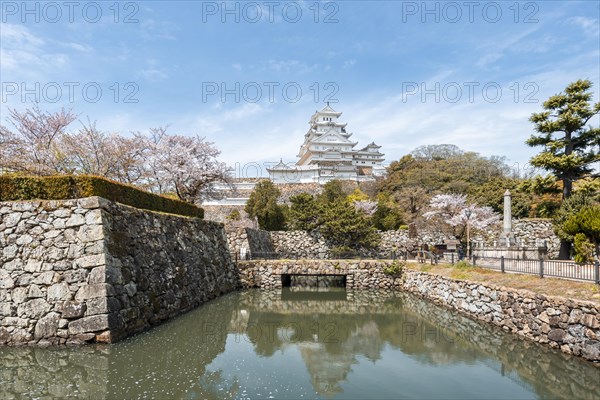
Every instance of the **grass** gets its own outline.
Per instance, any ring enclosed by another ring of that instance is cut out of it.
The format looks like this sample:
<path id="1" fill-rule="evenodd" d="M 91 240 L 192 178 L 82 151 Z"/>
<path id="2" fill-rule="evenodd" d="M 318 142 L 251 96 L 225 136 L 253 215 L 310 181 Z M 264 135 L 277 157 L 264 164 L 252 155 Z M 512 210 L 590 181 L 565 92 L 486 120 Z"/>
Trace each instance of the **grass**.
<path id="1" fill-rule="evenodd" d="M 517 289 L 525 289 L 540 294 L 552 296 L 559 296 L 574 299 L 589 301 L 600 304 L 600 286 L 593 283 L 580 282 L 554 278 L 540 278 L 534 275 L 503 273 L 488 269 L 463 264 L 459 265 L 443 264 L 432 265 L 426 264 L 407 263 L 406 268 L 441 275 L 452 279 L 473 281 L 485 284 Z"/>

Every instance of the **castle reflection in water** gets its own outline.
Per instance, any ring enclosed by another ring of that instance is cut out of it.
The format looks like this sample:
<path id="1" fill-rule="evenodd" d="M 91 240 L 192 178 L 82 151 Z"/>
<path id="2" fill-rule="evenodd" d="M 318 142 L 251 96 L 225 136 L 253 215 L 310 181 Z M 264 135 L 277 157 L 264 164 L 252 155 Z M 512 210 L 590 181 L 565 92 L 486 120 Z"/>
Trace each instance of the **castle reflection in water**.
<path id="1" fill-rule="evenodd" d="M 93 347 L 61 348 L 0 348 L 0 398 L 39 397 L 132 398 L 142 397 L 171 398 L 322 397 L 327 398 L 368 395 L 372 397 L 454 397 L 509 396 L 540 398 L 600 398 L 600 370 L 585 362 L 523 340 L 472 320 L 409 294 L 396 292 L 331 290 L 325 291 L 296 290 L 292 288 L 274 291 L 251 290 L 229 294 L 163 325 L 117 344 Z M 440 392 L 431 391 L 440 385 Z M 476 377 L 463 376 L 465 372 Z"/>

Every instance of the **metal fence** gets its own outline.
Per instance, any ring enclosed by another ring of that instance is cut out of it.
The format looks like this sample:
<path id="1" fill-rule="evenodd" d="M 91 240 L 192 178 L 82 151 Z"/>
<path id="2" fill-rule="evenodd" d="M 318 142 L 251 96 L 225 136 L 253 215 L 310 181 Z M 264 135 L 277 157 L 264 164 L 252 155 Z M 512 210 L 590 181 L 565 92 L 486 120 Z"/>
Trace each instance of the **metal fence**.
<path id="1" fill-rule="evenodd" d="M 519 259 L 502 257 L 481 257 L 473 256 L 471 261 L 475 266 L 493 269 L 503 272 L 509 272 L 536 275 L 542 277 L 555 277 L 567 279 L 586 281 L 591 281 L 600 284 L 600 264 L 598 261 L 593 264 L 580 264 L 570 261 L 536 259 Z"/>

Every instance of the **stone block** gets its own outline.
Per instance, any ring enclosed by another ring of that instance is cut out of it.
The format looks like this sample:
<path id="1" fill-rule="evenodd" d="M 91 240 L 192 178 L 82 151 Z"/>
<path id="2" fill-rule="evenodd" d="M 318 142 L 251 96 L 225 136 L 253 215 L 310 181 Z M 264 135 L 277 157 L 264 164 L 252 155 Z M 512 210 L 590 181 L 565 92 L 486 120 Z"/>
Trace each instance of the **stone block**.
<path id="1" fill-rule="evenodd" d="M 109 320 L 108 315 L 96 315 L 92 316 L 86 317 L 71 321 L 68 326 L 69 334 L 74 335 L 101 331 L 109 329 Z"/>
<path id="2" fill-rule="evenodd" d="M 3 302 L 1 303 L 0 304 L 0 316 L 6 317 L 10 317 L 12 313 L 12 310 L 11 303 L 7 302 Z"/>
<path id="3" fill-rule="evenodd" d="M 98 266 L 105 265 L 105 258 L 103 254 L 98 254 L 94 255 L 90 255 L 82 257 L 78 259 L 74 263 L 74 267 L 79 268 L 93 268 Z"/>
<path id="4" fill-rule="evenodd" d="M 77 237 L 80 241 L 84 243 L 93 242 L 104 238 L 103 225 L 93 225 L 91 226 L 82 226 L 77 233 Z"/>
<path id="5" fill-rule="evenodd" d="M 89 275 L 88 282 L 90 284 L 95 284 L 106 283 L 106 267 L 104 266 L 98 266 L 100 267 L 96 267 L 91 270 Z"/>
<path id="6" fill-rule="evenodd" d="M 597 329 L 600 328 L 600 324 L 598 315 L 586 314 L 585 314 L 582 319 L 582 323 L 586 325 L 588 327 L 593 329 Z"/>
<path id="7" fill-rule="evenodd" d="M 55 284 L 49 287 L 47 291 L 47 301 L 65 300 L 69 300 L 71 297 L 71 293 L 68 285 L 65 281 L 61 283 Z"/>
<path id="8" fill-rule="evenodd" d="M 53 239 L 57 237 L 62 234 L 61 230 L 57 229 L 52 229 L 54 230 L 49 231 L 44 234 L 44 238 L 47 239 Z M 57 221 L 54 222 L 57 223 Z"/>
<path id="9" fill-rule="evenodd" d="M 80 288 L 75 296 L 75 301 L 83 301 L 94 298 L 110 296 L 114 295 L 114 290 L 111 285 L 107 284 L 92 284 L 81 286 Z"/>
<path id="10" fill-rule="evenodd" d="M 87 309 L 87 304 L 75 301 L 67 301 L 63 303 L 61 308 L 62 316 L 63 318 L 68 319 L 80 318 L 84 315 Z"/>
<path id="11" fill-rule="evenodd" d="M 45 297 L 45 295 L 38 285 L 34 284 L 33 284 L 29 286 L 29 289 L 27 295 L 28 298 L 41 298 Z"/>
<path id="12" fill-rule="evenodd" d="M 45 315 L 51 308 L 50 304 L 49 304 L 43 299 L 39 298 L 37 299 L 33 299 L 19 305 L 17 309 L 17 313 L 19 317 L 24 318 L 38 319 Z"/>
<path id="13" fill-rule="evenodd" d="M 33 283 L 38 284 L 44 285 L 48 285 L 52 284 L 54 278 L 54 274 L 56 274 L 52 271 L 46 271 L 44 272 L 43 272 L 39 275 L 33 280 Z"/>
<path id="14" fill-rule="evenodd" d="M 80 208 L 86 209 L 90 209 L 99 208 L 100 206 L 100 202 L 98 197 L 94 196 L 92 197 L 82 198 L 77 200 L 77 203 Z"/>
<path id="15" fill-rule="evenodd" d="M 563 329 L 552 329 L 547 335 L 548 339 L 555 342 L 560 343 L 562 343 L 565 338 L 567 334 Z"/>
<path id="16" fill-rule="evenodd" d="M 23 263 L 21 259 L 17 258 L 16 258 L 11 261 L 7 262 L 2 265 L 3 270 L 6 271 L 21 271 L 23 268 Z"/>
<path id="17" fill-rule="evenodd" d="M 8 342 L 11 338 L 11 337 L 10 333 L 5 329 L 6 328 L 0 327 L 0 344 L 4 344 Z"/>
<path id="18" fill-rule="evenodd" d="M 34 260 L 35 259 L 32 259 L 28 260 L 24 267 L 24 271 L 29 272 L 39 272 L 41 271 L 42 261 Z"/>
<path id="19" fill-rule="evenodd" d="M 28 245 L 34 241 L 33 237 L 31 235 L 27 234 L 22 234 L 24 235 L 19 235 L 19 236 L 16 241 L 16 244 L 19 246 L 24 246 Z"/>
<path id="20" fill-rule="evenodd" d="M 135 283 L 133 282 L 131 282 L 124 286 L 125 293 L 126 292 L 129 297 L 133 297 L 137 292 L 137 287 Z"/>
<path id="21" fill-rule="evenodd" d="M 85 217 L 80 214 L 72 214 L 67 220 L 65 225 L 67 228 L 72 227 L 77 227 L 85 224 Z"/>
<path id="22" fill-rule="evenodd" d="M 10 289 L 14 288 L 15 284 L 14 280 L 10 275 L 8 271 L 1 269 L 0 270 L 0 289 Z"/>
<path id="23" fill-rule="evenodd" d="M 99 209 L 89 210 L 85 215 L 85 224 L 88 225 L 98 225 L 102 224 L 102 211 Z"/>
<path id="24" fill-rule="evenodd" d="M 18 287 L 12 290 L 12 301 L 16 304 L 20 304 L 24 302 L 27 298 L 27 294 L 28 290 L 26 287 Z"/>
<path id="25" fill-rule="evenodd" d="M 16 256 L 18 252 L 19 248 L 16 244 L 15 244 L 7 246 L 2 249 L 2 254 L 5 259 L 6 260 L 10 260 Z"/>
<path id="26" fill-rule="evenodd" d="M 59 313 L 53 312 L 47 315 L 41 319 L 36 323 L 34 333 L 34 337 L 37 339 L 53 337 L 55 336 L 58 328 L 59 322 Z"/>

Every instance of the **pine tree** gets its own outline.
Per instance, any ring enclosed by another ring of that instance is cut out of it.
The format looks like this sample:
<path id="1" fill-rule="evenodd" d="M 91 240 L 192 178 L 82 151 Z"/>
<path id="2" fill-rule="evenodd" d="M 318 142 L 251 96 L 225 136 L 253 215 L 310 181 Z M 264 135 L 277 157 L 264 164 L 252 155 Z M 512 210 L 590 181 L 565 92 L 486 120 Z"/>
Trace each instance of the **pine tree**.
<path id="1" fill-rule="evenodd" d="M 592 83 L 588 80 L 579 80 L 568 85 L 564 92 L 553 96 L 543 103 L 544 112 L 531 114 L 530 121 L 535 124 L 536 135 L 532 135 L 526 142 L 530 147 L 543 146 L 544 150 L 530 160 L 532 165 L 552 172 L 557 180 L 563 181 L 563 199 L 570 198 L 574 182 L 593 172 L 592 164 L 600 160 L 598 149 L 600 145 L 600 128 L 595 128 L 588 125 L 592 118 L 600 113 L 600 102 L 591 106 L 592 94 L 590 90 Z M 568 259 L 572 243 L 562 238 L 559 254 L 559 259 Z"/>
<path id="2" fill-rule="evenodd" d="M 276 203 L 281 194 L 280 190 L 269 180 L 263 180 L 257 183 L 246 204 L 245 210 L 251 218 L 256 218 L 261 229 L 270 231 L 285 230 L 285 217 L 283 208 Z"/>
<path id="3" fill-rule="evenodd" d="M 600 145 L 600 129 L 588 126 L 593 117 L 600 113 L 600 103 L 591 104 L 592 94 L 590 90 L 592 83 L 588 80 L 579 80 L 568 85 L 564 92 L 553 96 L 543 103 L 544 112 L 531 114 L 530 121 L 535 124 L 535 129 L 538 133 L 531 136 L 526 142 L 530 147 L 543 146 L 544 150 L 530 160 L 532 165 L 552 172 L 558 180 L 563 181 L 563 199 L 569 198 L 573 188 L 573 182 L 593 172 L 592 164 L 600 160 L 598 149 Z"/>
<path id="4" fill-rule="evenodd" d="M 301 193 L 290 197 L 290 206 L 287 225 L 288 225 L 288 229 L 295 230 L 300 230 L 311 231 L 317 228 L 319 224 L 319 211 L 317 203 L 312 195 L 305 193 Z"/>

